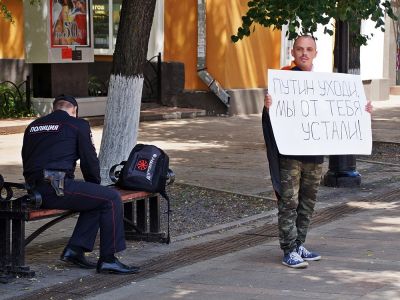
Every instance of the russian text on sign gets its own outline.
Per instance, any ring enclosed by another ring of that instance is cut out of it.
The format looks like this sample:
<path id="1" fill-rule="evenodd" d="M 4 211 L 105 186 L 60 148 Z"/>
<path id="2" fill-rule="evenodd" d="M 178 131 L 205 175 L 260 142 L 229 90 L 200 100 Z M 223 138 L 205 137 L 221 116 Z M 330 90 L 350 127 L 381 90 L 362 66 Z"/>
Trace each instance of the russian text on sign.
<path id="1" fill-rule="evenodd" d="M 372 147 L 371 123 L 370 114 L 365 111 L 366 99 L 360 76 L 347 74 L 333 73 L 301 72 L 276 70 L 268 70 L 269 83 L 269 93 L 272 97 L 272 105 L 269 110 L 273 131 L 280 153 L 288 155 L 328 155 L 351 154 L 370 154 Z"/>

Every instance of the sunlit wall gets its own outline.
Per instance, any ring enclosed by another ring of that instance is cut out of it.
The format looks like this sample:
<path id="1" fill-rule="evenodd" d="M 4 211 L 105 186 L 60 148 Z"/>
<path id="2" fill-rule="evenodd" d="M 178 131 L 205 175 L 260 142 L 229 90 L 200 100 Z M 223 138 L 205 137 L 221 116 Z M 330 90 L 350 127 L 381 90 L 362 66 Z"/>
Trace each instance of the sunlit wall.
<path id="1" fill-rule="evenodd" d="M 251 38 L 247 38 L 234 44 L 230 41 L 230 36 L 236 33 L 237 28 L 241 25 L 241 17 L 247 9 L 247 0 L 228 1 L 224 0 L 207 1 L 207 13 L 206 17 L 207 23 L 207 68 L 211 75 L 220 82 L 225 89 L 252 88 L 265 87 L 267 82 L 266 73 L 268 68 L 279 68 L 280 52 L 280 31 L 274 31 L 259 27 L 252 33 Z M 182 61 L 185 65 L 185 89 L 208 89 L 196 74 L 197 50 L 197 0 L 165 0 L 164 47 L 164 61 Z"/>

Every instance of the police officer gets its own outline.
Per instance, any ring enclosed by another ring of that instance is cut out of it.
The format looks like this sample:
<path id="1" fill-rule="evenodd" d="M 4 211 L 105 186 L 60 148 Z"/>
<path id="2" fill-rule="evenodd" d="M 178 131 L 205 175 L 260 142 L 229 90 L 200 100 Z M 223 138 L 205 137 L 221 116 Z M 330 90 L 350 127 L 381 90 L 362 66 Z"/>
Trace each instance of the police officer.
<path id="1" fill-rule="evenodd" d="M 72 235 L 60 258 L 63 261 L 71 263 L 83 268 L 97 268 L 97 272 L 102 273 L 128 274 L 138 272 L 140 268 L 127 266 L 119 261 L 114 254 L 126 248 L 123 223 L 123 205 L 119 194 L 113 189 L 100 185 L 100 172 L 99 163 L 91 137 L 90 125 L 87 121 L 77 118 L 78 112 L 78 105 L 76 100 L 73 96 L 61 95 L 56 97 L 53 103 L 53 112 L 32 122 L 25 131 L 22 150 L 23 172 L 28 187 L 34 187 L 42 196 L 42 208 L 70 210 L 80 212 L 79 217 Z M 85 252 L 92 252 L 97 233 L 100 228 L 100 257 L 96 265 L 85 258 Z M 80 167 L 85 181 L 74 181 L 74 174 L 76 162 L 80 158 Z"/>

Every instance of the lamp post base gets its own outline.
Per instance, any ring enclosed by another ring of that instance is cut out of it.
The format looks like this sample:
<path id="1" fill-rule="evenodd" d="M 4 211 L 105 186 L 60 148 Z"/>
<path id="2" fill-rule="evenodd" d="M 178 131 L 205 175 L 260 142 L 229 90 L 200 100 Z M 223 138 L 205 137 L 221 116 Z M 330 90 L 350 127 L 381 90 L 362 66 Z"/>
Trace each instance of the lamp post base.
<path id="1" fill-rule="evenodd" d="M 324 175 L 324 185 L 330 187 L 359 187 L 361 184 L 361 175 L 356 171 L 343 171 L 339 172 L 329 171 Z"/>
<path id="2" fill-rule="evenodd" d="M 334 187 L 359 187 L 361 183 L 361 177 L 360 173 L 356 169 L 356 157 L 353 155 L 331 155 L 329 159 L 329 168 L 327 172 L 324 176 L 323 182 L 325 186 Z"/>

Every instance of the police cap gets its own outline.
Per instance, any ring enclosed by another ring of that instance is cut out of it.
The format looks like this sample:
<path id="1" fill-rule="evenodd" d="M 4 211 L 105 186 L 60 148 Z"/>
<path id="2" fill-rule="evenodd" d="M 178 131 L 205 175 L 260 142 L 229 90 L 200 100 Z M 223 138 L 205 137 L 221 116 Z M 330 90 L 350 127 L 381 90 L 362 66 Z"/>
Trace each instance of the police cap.
<path id="1" fill-rule="evenodd" d="M 78 104 L 75 98 L 76 97 L 74 97 L 70 95 L 61 94 L 61 95 L 56 96 L 53 102 L 53 106 L 59 101 L 64 100 L 62 101 L 66 101 L 72 104 L 73 106 L 78 107 Z"/>

